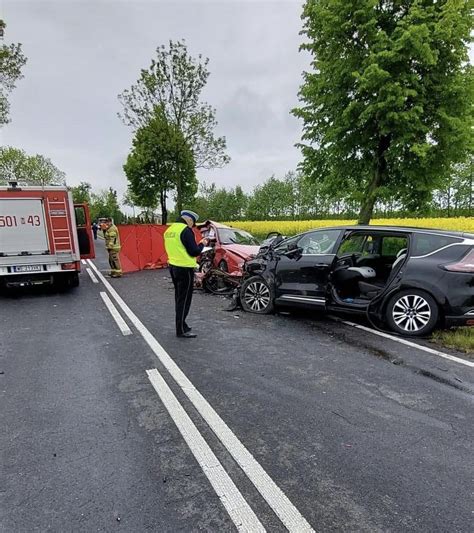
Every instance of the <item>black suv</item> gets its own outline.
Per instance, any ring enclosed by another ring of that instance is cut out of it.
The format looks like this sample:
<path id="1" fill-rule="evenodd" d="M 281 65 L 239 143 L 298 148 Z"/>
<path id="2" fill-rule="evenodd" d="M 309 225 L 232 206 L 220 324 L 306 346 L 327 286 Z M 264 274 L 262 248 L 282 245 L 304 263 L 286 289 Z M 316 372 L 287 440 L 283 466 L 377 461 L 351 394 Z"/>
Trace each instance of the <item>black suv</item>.
<path id="1" fill-rule="evenodd" d="M 255 258 L 247 262 L 239 297 L 243 307 L 248 312 L 265 314 L 273 311 L 276 306 L 303 306 L 309 308 L 366 315 L 372 324 L 383 327 L 387 325 L 395 332 L 410 336 L 428 335 L 437 325 L 474 325 L 474 234 L 417 228 L 382 226 L 345 226 L 312 230 L 290 238 L 275 238 L 261 250 Z"/>

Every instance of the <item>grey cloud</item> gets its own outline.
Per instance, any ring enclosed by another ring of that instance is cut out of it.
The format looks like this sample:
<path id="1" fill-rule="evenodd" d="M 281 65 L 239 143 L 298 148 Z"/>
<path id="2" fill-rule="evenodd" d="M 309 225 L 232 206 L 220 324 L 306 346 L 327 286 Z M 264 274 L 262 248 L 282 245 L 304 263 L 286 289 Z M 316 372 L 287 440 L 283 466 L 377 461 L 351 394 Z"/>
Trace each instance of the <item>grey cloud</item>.
<path id="1" fill-rule="evenodd" d="M 299 132 L 299 125 L 296 119 L 290 116 L 289 108 L 284 105 L 272 105 L 271 100 L 245 87 L 240 87 L 232 94 L 227 102 L 222 107 L 222 111 L 219 117 L 222 131 L 226 134 L 229 148 L 236 152 L 236 156 L 240 157 L 248 152 L 261 152 L 264 147 L 268 150 L 273 148 L 286 149 L 292 134 L 296 136 Z"/>
<path id="2" fill-rule="evenodd" d="M 272 2 L 260 1 L 191 1 L 163 2 L 4 0 L 4 14 L 7 24 L 6 41 L 21 42 L 29 61 L 12 99 L 12 123 L 4 128 L 2 141 L 50 157 L 66 173 L 71 184 L 87 179 L 97 188 L 115 186 L 122 194 L 127 185 L 122 166 L 131 144 L 131 131 L 121 124 L 116 114 L 120 109 L 116 96 L 137 79 L 140 69 L 148 66 L 157 46 L 171 39 L 185 39 L 192 54 L 209 57 L 211 75 L 203 96 L 205 100 L 215 107 L 219 124 L 217 134 L 227 136 L 231 164 L 223 169 L 198 172 L 200 178 L 230 187 L 240 183 L 249 188 L 273 173 L 280 175 L 295 167 L 299 160 L 299 152 L 293 146 L 300 136 L 300 124 L 288 111 L 296 104 L 302 69 L 307 68 L 308 58 L 299 53 L 301 1 Z"/>

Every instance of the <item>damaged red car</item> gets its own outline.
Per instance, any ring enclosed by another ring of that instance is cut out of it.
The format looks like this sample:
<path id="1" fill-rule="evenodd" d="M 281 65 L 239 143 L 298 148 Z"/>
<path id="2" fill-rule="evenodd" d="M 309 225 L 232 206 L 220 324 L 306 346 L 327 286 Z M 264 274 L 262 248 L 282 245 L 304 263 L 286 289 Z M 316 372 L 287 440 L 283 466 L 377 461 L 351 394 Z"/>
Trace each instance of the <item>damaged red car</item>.
<path id="1" fill-rule="evenodd" d="M 206 221 L 206 222 L 196 225 L 203 237 L 210 239 L 210 244 L 214 249 L 213 266 L 229 273 L 236 272 L 241 272 L 245 261 L 257 255 L 260 247 L 258 240 L 249 233 L 243 230 L 217 223 L 213 221 Z"/>

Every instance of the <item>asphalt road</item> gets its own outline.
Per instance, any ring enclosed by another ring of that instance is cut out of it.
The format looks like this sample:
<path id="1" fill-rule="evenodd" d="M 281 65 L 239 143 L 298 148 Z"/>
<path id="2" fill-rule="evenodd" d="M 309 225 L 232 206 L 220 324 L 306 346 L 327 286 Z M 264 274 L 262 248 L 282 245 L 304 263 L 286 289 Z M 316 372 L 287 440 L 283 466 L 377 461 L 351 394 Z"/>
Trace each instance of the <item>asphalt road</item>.
<path id="1" fill-rule="evenodd" d="M 132 332 L 124 337 L 105 305 L 99 292 L 108 292 L 102 282 L 94 284 L 84 270 L 79 288 L 65 294 L 52 291 L 26 291 L 0 296 L 0 465 L 0 532 L 58 531 L 170 531 L 236 531 L 235 519 L 228 513 L 226 497 L 219 497 L 182 434 L 145 372 L 157 369 L 266 531 L 285 531 L 278 505 L 269 504 L 248 477 L 259 469 L 241 468 L 204 418 L 200 406 L 191 399 L 198 391 L 284 494 L 297 513 L 317 531 L 474 531 L 474 369 L 321 317 L 302 313 L 268 316 L 223 311 L 228 303 L 222 298 L 196 292 L 189 321 L 199 338 L 185 341 L 174 336 L 172 287 L 167 271 L 145 271 L 109 281 L 136 317 L 135 322 L 114 302 Z M 173 377 L 173 361 L 191 382 L 180 386 Z M 106 270 L 105 253 L 99 240 L 97 267 Z"/>

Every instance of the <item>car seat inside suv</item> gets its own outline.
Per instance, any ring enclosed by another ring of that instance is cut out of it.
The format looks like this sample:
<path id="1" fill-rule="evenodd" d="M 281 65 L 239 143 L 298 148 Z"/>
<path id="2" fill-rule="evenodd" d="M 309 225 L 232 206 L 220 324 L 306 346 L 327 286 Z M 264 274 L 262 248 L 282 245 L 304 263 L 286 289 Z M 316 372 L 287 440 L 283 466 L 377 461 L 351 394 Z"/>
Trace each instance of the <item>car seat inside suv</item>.
<path id="1" fill-rule="evenodd" d="M 359 282 L 365 281 L 373 283 L 375 280 L 377 275 L 376 270 L 369 266 L 352 265 L 343 264 L 337 267 L 336 267 L 332 274 L 332 282 L 341 298 L 354 298 L 360 296 L 360 290 L 358 286 Z"/>
<path id="2" fill-rule="evenodd" d="M 403 262 L 406 257 L 407 253 L 407 248 L 402 248 L 404 249 L 399 250 L 396 256 L 396 258 L 391 267 L 391 271 L 389 276 L 386 281 L 378 279 L 372 280 L 359 280 L 358 283 L 359 290 L 362 297 L 365 297 L 370 299 L 376 296 L 386 285 L 390 283 L 398 271 L 398 266 Z"/>

